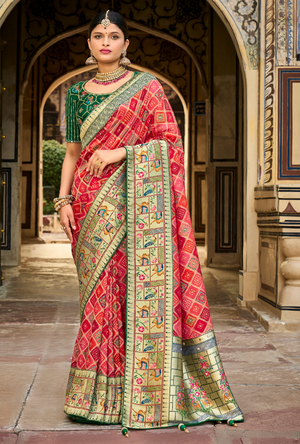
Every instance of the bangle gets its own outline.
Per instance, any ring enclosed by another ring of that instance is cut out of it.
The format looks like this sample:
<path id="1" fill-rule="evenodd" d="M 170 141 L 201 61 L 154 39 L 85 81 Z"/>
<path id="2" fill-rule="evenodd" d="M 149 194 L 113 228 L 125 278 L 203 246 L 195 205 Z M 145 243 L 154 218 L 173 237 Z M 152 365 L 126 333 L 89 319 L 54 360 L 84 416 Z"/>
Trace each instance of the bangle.
<path id="1" fill-rule="evenodd" d="M 67 195 L 59 197 L 53 199 L 53 203 L 59 202 L 60 200 L 65 199 L 75 200 L 75 197 L 72 195 Z"/>
<path id="2" fill-rule="evenodd" d="M 72 204 L 75 199 L 76 198 L 72 195 L 65 195 L 67 196 L 63 196 L 56 198 L 53 199 L 54 207 L 57 212 L 64 206 L 69 205 L 69 204 L 72 205 Z"/>

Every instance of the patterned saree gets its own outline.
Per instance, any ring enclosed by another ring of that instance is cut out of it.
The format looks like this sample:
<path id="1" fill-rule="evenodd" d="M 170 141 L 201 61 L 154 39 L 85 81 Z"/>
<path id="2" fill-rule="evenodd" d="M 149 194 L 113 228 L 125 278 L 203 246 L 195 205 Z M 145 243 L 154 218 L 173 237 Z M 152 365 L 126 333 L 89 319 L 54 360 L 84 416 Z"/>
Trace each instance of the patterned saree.
<path id="1" fill-rule="evenodd" d="M 75 199 L 73 207 L 77 228 L 74 232 L 72 250 L 78 274 L 80 291 L 80 326 L 75 345 L 68 382 L 64 411 L 72 418 L 84 422 L 119 424 L 132 428 L 161 428 L 180 424 L 193 425 L 209 421 L 244 420 L 227 381 L 218 350 L 208 305 L 185 193 L 183 149 L 179 130 L 174 114 L 161 85 L 154 76 L 148 73 L 136 73 L 131 79 L 92 108 L 85 120 L 81 121 L 80 134 L 83 150 L 76 165 L 72 190 Z M 96 149 L 110 150 L 125 146 L 127 154 L 127 160 L 106 167 L 99 179 L 86 172 L 87 161 Z"/>

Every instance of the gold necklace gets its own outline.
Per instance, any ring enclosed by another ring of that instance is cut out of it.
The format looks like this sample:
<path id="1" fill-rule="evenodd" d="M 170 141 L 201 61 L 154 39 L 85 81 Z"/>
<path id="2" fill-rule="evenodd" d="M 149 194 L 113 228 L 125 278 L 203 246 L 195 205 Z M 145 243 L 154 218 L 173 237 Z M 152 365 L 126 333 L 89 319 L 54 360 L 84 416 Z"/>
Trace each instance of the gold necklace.
<path id="1" fill-rule="evenodd" d="M 111 72 L 105 73 L 100 73 L 98 72 L 93 80 L 95 83 L 102 84 L 107 84 L 118 81 L 120 79 L 124 77 L 129 72 L 124 66 L 120 66 L 115 70 Z"/>

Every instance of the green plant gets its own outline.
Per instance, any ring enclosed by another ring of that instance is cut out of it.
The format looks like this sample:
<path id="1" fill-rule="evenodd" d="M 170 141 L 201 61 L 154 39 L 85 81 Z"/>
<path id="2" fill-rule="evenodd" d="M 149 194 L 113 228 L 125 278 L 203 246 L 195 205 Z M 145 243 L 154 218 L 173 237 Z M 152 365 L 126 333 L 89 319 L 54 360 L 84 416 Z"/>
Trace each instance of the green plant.
<path id="1" fill-rule="evenodd" d="M 55 186 L 55 196 L 58 196 L 60 186 L 62 165 L 65 155 L 66 151 L 66 147 L 58 142 L 54 140 L 50 140 L 46 141 L 43 141 L 43 186 Z"/>
<path id="2" fill-rule="evenodd" d="M 43 207 L 43 214 L 45 215 L 49 215 L 54 214 L 55 211 L 53 202 L 46 202 Z"/>

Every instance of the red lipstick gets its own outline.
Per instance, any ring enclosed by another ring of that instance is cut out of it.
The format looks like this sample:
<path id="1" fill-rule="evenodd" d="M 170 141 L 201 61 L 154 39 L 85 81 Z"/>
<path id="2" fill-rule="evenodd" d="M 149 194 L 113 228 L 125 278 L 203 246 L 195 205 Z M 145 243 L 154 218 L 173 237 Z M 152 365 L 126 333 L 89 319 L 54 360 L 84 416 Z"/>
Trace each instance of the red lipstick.
<path id="1" fill-rule="evenodd" d="M 111 52 L 111 51 L 107 49 L 103 49 L 99 51 L 102 53 L 107 54 Z"/>

